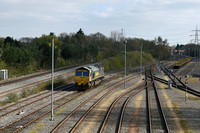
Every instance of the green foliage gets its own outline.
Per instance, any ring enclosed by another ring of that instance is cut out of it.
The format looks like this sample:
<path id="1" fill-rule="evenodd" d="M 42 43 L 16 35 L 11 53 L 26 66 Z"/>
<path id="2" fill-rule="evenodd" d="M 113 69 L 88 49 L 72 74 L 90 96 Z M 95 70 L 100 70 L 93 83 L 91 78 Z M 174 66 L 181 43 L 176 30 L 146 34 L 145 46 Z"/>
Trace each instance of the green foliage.
<path id="1" fill-rule="evenodd" d="M 24 98 L 28 97 L 28 92 L 25 90 L 23 90 L 20 94 L 21 99 L 22 98 Z"/>
<path id="2" fill-rule="evenodd" d="M 61 57 L 58 57 L 56 61 L 55 66 L 56 68 L 63 67 L 67 65 L 66 61 Z"/>
<path id="3" fill-rule="evenodd" d="M 97 60 L 98 61 L 99 61 L 103 59 L 103 54 L 99 51 L 97 57 L 96 56 Z"/>
<path id="4" fill-rule="evenodd" d="M 109 57 L 108 59 L 104 59 L 103 62 L 104 70 L 107 71 L 120 69 L 124 68 L 124 53 L 119 53 L 118 55 L 113 57 Z M 136 51 L 132 52 L 128 52 L 127 55 L 126 62 L 126 66 L 129 67 L 130 65 L 133 66 L 138 66 L 140 63 L 140 52 Z M 143 64 L 149 63 L 150 62 L 154 62 L 155 60 L 152 56 L 152 55 L 148 53 L 144 53 L 143 51 L 143 56 L 142 60 Z M 131 65 L 130 63 L 131 61 Z"/>
<path id="5" fill-rule="evenodd" d="M 197 52 L 200 48 L 200 46 L 198 45 L 196 45 L 191 43 L 184 46 L 184 48 L 185 54 L 189 56 L 194 56 L 192 57 L 197 56 L 194 54 L 199 52 Z"/>
<path id="6" fill-rule="evenodd" d="M 18 101 L 18 97 L 16 93 L 10 93 L 7 97 L 6 102 L 8 103 L 17 102 Z"/>
<path id="7" fill-rule="evenodd" d="M 74 64 L 86 63 L 98 61 L 102 61 L 105 65 L 105 70 L 113 70 L 121 68 L 124 64 L 124 58 L 123 54 L 124 48 L 124 43 L 119 41 L 123 40 L 119 38 L 117 39 L 109 38 L 98 32 L 94 34 L 89 35 L 85 35 L 82 29 L 79 29 L 77 33 L 70 34 L 62 33 L 58 36 L 54 36 L 54 54 L 55 66 L 56 68 L 60 67 L 67 66 Z M 47 35 L 43 35 L 38 38 L 22 38 L 19 40 L 14 40 L 12 37 L 0 38 L 0 62 L 1 68 L 8 69 L 9 73 L 9 77 L 13 77 L 31 73 L 38 71 L 41 69 L 43 70 L 50 69 L 52 64 L 51 60 L 52 56 L 52 36 Z M 140 52 L 141 44 L 143 44 L 143 53 L 148 53 L 152 55 L 152 58 L 167 59 L 169 56 L 169 48 L 166 38 L 164 41 L 160 36 L 154 40 L 147 40 L 136 38 L 128 38 L 127 41 L 127 59 L 127 64 L 135 65 L 139 62 L 140 58 Z M 145 62 L 151 57 L 147 56 L 148 58 L 147 60 L 144 54 L 144 58 L 143 62 Z"/>
<path id="8" fill-rule="evenodd" d="M 104 67 L 104 71 L 106 72 L 110 70 L 109 65 L 109 60 L 108 59 L 104 59 L 102 62 Z"/>
<path id="9" fill-rule="evenodd" d="M 8 65 L 4 62 L 6 61 L 0 61 L 0 69 L 5 69 L 7 66 Z"/>

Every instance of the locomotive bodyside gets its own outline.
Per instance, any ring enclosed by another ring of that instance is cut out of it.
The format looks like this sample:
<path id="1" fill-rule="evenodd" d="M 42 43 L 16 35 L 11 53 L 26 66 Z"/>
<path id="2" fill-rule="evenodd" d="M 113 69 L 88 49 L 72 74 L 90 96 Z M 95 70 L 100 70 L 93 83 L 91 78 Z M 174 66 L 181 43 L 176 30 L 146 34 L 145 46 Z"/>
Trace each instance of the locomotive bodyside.
<path id="1" fill-rule="evenodd" d="M 75 75 L 75 87 L 79 90 L 87 90 L 85 89 L 90 88 L 102 82 L 104 77 L 104 69 L 102 65 L 98 64 L 89 66 L 83 67 L 81 67 L 77 69 L 76 68 Z"/>

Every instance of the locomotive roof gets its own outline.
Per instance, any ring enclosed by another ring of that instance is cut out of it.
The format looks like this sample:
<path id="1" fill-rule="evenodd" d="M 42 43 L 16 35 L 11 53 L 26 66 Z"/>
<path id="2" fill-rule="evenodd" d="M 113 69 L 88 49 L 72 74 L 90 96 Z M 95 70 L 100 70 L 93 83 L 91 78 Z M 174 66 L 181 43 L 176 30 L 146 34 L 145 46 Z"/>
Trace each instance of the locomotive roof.
<path id="1" fill-rule="evenodd" d="M 99 64 L 94 64 L 96 65 L 85 66 L 81 67 L 75 70 L 80 70 L 85 69 L 91 71 L 96 71 L 100 69 L 103 69 L 103 66 Z"/>

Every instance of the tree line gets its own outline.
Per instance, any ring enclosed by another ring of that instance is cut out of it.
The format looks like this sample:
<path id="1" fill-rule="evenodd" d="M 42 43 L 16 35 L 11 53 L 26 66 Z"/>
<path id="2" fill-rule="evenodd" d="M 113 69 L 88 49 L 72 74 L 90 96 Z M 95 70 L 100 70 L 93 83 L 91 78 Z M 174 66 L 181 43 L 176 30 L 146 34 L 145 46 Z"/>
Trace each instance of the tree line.
<path id="1" fill-rule="evenodd" d="M 66 66 L 74 64 L 87 63 L 97 61 L 101 61 L 110 57 L 116 56 L 120 53 L 123 53 L 124 49 L 123 35 L 121 33 L 113 32 L 110 37 L 106 37 L 106 36 L 98 32 L 94 34 L 86 35 L 81 28 L 78 32 L 74 33 L 66 34 L 68 33 L 62 33 L 58 36 L 54 36 L 55 52 L 55 67 L 57 68 Z M 18 40 L 11 38 L 13 37 L 0 38 L 0 69 L 7 69 L 11 70 L 11 74 L 14 75 L 31 73 L 40 70 L 45 70 L 51 68 L 51 54 L 52 36 L 48 35 L 42 35 L 41 37 L 31 38 L 25 37 Z M 127 42 L 127 52 L 136 51 L 140 51 L 141 47 L 141 44 L 143 44 L 142 48 L 145 53 L 151 54 L 154 58 L 158 58 L 162 60 L 169 58 L 169 46 L 166 39 L 164 40 L 160 37 L 153 40 L 145 40 L 141 38 L 126 38 Z"/>

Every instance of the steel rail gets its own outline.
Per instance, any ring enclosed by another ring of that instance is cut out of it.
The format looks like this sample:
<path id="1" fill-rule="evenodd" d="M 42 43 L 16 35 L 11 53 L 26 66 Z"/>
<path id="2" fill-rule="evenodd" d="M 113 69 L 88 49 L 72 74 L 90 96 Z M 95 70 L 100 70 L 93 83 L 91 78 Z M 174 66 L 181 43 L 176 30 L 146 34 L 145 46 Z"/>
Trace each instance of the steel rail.
<path id="1" fill-rule="evenodd" d="M 27 87 L 32 88 L 36 86 L 40 83 L 44 82 L 50 79 L 51 78 L 45 78 L 45 79 L 35 82 L 25 85 L 15 88 L 2 92 L 0 94 L 2 94 L 6 93 L 8 94 L 2 95 L 0 97 L 1 98 L 7 96 L 12 93 L 14 92 L 14 93 L 22 91 L 27 89 Z M 56 77 L 63 75 L 66 75 L 72 72 L 67 72 L 67 73 L 59 75 L 53 76 Z M 8 93 L 9 91 L 11 93 Z M 23 89 L 20 89 L 21 88 Z"/>
<path id="2" fill-rule="evenodd" d="M 75 132 L 75 131 L 80 124 L 83 120 L 88 114 L 90 112 L 91 112 L 94 107 L 101 101 L 103 101 L 101 100 L 107 96 L 108 95 L 105 95 L 103 96 L 92 105 L 87 111 L 77 122 L 70 131 L 71 133 Z M 142 86 L 142 85 L 141 84 L 141 86 Z"/>
<path id="3" fill-rule="evenodd" d="M 47 107 L 51 105 L 51 103 L 49 103 L 49 104 L 29 114 L 20 119 L 13 122 L 5 127 L 1 128 L 0 131 L 11 126 L 20 121 L 21 121 L 30 116 Z M 18 132 L 27 127 L 34 122 L 43 117 L 52 111 L 49 110 L 47 111 L 38 117 L 30 121 L 21 128 L 18 129 L 13 132 Z M 56 107 L 54 105 L 54 110 L 55 110 L 68 103 L 80 96 L 92 90 L 90 89 L 89 89 L 85 91 L 80 93 L 80 94 L 67 101 L 65 101 L 65 102 L 61 104 Z M 71 95 L 78 92 L 79 91 L 76 91 L 63 97 L 55 101 L 54 102 L 54 103 L 58 102 Z M 114 77 L 111 77 L 105 80 L 104 81 L 104 82 L 108 82 Z"/>
<path id="4" fill-rule="evenodd" d="M 190 88 L 190 87 L 187 86 L 187 92 L 195 96 L 200 97 L 200 92 Z M 157 77 L 155 75 L 154 78 L 155 80 L 165 84 L 168 85 L 168 81 Z M 176 88 L 176 87 L 181 90 L 184 91 L 185 91 L 186 86 L 185 88 L 185 86 L 177 85 L 173 83 L 172 86 Z"/>
<path id="5" fill-rule="evenodd" d="M 144 87 L 136 92 L 132 94 L 126 99 L 121 108 L 119 117 L 118 118 L 117 125 L 115 131 L 115 133 L 120 133 L 121 132 L 122 122 L 124 117 L 124 113 L 127 105 L 131 98 L 141 91 L 145 89 L 149 86 L 153 84 L 151 83 L 148 85 L 145 83 L 146 84 L 145 87 Z"/>
<path id="6" fill-rule="evenodd" d="M 30 105 L 43 99 L 51 96 L 51 94 L 48 95 L 43 97 L 30 102 L 31 103 L 28 103 L 24 105 L 20 106 L 17 108 L 4 113 L 5 114 L 1 114 L 0 117 L 0 118 L 6 115 L 18 110 L 22 108 Z M 73 84 L 71 85 L 62 86 L 63 89 L 62 89 L 58 91 L 53 93 L 56 94 L 62 92 L 63 90 L 72 88 L 74 85 Z M 4 107 L 2 110 L 1 108 L 1 111 L 5 109 Z M 5 108 L 11 107 L 12 106 L 9 106 Z M 26 101 L 28 100 L 30 99 L 26 99 Z M 66 88 L 63 88 L 64 87 Z M 32 97 L 31 98 L 32 100 Z"/>
<path id="7" fill-rule="evenodd" d="M 29 116 L 30 116 L 36 113 L 41 110 L 50 105 L 51 104 L 49 104 L 45 106 L 27 115 L 26 116 L 15 121 L 5 127 L 0 128 L 0 131 L 5 129 L 20 121 L 21 121 Z M 38 117 L 35 119 L 31 121 L 29 120 L 27 120 L 31 122 L 29 122 L 24 126 L 23 127 L 16 130 L 15 132 L 17 132 L 21 131 L 21 130 L 37 120 L 41 118 L 51 112 L 49 111 L 47 111 L 44 113 L 39 117 Z M 88 89 L 88 90 L 82 93 L 77 96 L 76 96 L 70 100 L 66 102 L 65 102 L 59 106 L 53 109 L 55 109 L 55 110 L 67 103 L 78 97 L 87 92 L 91 90 L 92 89 Z M 112 79 L 114 78 L 112 77 L 117 78 L 115 77 L 117 76 L 113 76 L 109 78 L 104 80 L 104 82 L 109 82 L 111 78 Z M 53 102 L 57 102 L 61 100 L 70 95 L 73 95 L 71 94 L 68 95 L 63 97 L 62 98 L 55 101 Z M 73 94 L 77 92 L 76 90 L 74 93 L 73 91 Z"/>
<path id="8" fill-rule="evenodd" d="M 29 116 L 30 116 L 45 108 L 51 105 L 51 103 L 48 104 L 36 110 L 21 118 L 9 124 L 4 127 L 0 128 L 0 132 L 1 131 L 5 129 L 8 128 L 14 124 L 28 117 Z M 75 93 L 79 92 L 78 91 L 74 91 L 76 92 L 73 92 L 61 98 L 54 101 L 54 103 L 58 102 L 66 97 L 67 97 L 74 94 Z M 70 85 L 69 87 L 71 87 Z"/>
<path id="9" fill-rule="evenodd" d="M 102 90 L 102 91 L 95 94 L 85 101 L 80 105 L 76 108 L 67 116 L 52 130 L 51 133 L 55 133 L 69 118 L 81 108 L 92 99 L 97 96 L 101 93 L 103 92 L 117 83 L 121 82 L 122 81 L 123 81 L 123 79 L 119 81 L 116 82 L 111 85 L 110 85 L 106 88 Z M 120 84 L 115 86 L 101 97 L 100 99 L 102 99 L 112 92 L 116 89 L 118 89 L 116 88 L 120 86 L 124 83 L 120 83 Z M 131 76 L 129 80 L 133 79 L 134 78 L 139 77 L 137 76 L 131 77 L 133 76 Z"/>
<path id="10" fill-rule="evenodd" d="M 169 130 L 165 115 L 161 104 L 160 101 L 159 95 L 158 94 L 157 89 L 154 82 L 154 77 L 153 79 L 152 73 L 150 73 L 152 81 L 153 81 L 153 86 L 156 98 L 157 104 L 161 115 L 162 121 L 163 119 L 163 124 L 162 124 L 164 128 L 165 133 L 169 133 Z"/>
<path id="11" fill-rule="evenodd" d="M 14 79 L 10 81 L 7 81 L 0 83 L 0 86 L 7 85 L 12 83 L 16 83 L 17 82 L 22 81 L 33 78 L 41 76 L 48 74 L 52 73 L 51 72 L 51 70 L 49 70 L 45 72 L 41 72 L 30 75 L 23 77 L 19 77 L 18 79 Z M 54 70 L 56 71 L 53 72 L 57 72 L 70 69 L 73 68 L 84 65 L 90 65 L 85 63 L 84 64 L 76 65 L 65 67 L 59 68 Z M 91 64 L 98 63 L 99 63 L 99 62 L 95 62 Z"/>
<path id="12" fill-rule="evenodd" d="M 139 86 L 132 89 L 128 91 L 123 94 L 122 94 L 114 100 L 108 109 L 105 116 L 104 117 L 103 121 L 100 127 L 99 128 L 98 133 L 102 133 L 106 125 L 106 123 L 113 108 L 118 101 L 124 96 L 132 91 L 141 87 L 146 83 L 144 83 L 140 85 Z M 137 92 L 138 93 L 144 89 L 146 87 L 144 87 Z"/>
<path id="13" fill-rule="evenodd" d="M 165 74 L 169 77 L 174 84 L 176 83 L 170 75 L 172 73 L 167 70 L 166 69 L 164 66 L 160 68 L 162 69 L 160 70 L 163 70 Z M 164 67 L 164 68 L 163 69 L 163 67 Z"/>
<path id="14" fill-rule="evenodd" d="M 152 133 L 152 124 L 151 115 L 150 102 L 149 89 L 150 88 L 146 87 L 146 99 L 147 113 L 147 131 L 148 133 Z M 148 82 L 148 77 L 146 73 L 146 78 Z M 152 83 L 152 80 L 151 81 Z"/>
<path id="15" fill-rule="evenodd" d="M 5 126 L 5 127 L 0 128 L 0 131 L 8 129 L 9 127 L 15 124 L 20 121 L 21 121 L 26 118 L 32 115 L 45 108 L 51 105 L 51 103 L 47 104 L 47 105 L 42 107 L 37 110 L 36 110 L 25 116 L 15 121 L 10 124 Z M 21 130 L 29 125 L 43 116 L 51 112 L 52 111 L 48 111 L 44 113 L 39 117 L 38 117 L 30 122 L 29 122 L 25 125 L 21 127 L 23 128 L 20 128 L 14 132 L 17 132 Z M 67 95 L 63 97 L 62 98 L 55 101 L 53 102 L 55 103 L 73 94 L 77 92 L 73 92 L 73 93 Z M 58 108 L 53 108 L 56 109 Z"/>

